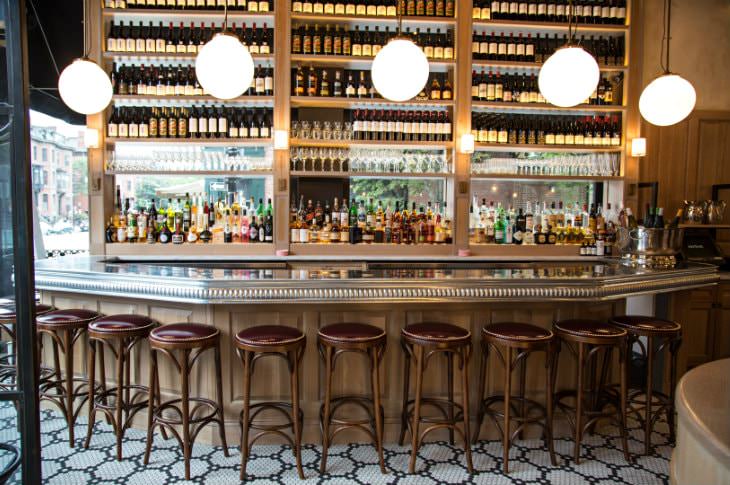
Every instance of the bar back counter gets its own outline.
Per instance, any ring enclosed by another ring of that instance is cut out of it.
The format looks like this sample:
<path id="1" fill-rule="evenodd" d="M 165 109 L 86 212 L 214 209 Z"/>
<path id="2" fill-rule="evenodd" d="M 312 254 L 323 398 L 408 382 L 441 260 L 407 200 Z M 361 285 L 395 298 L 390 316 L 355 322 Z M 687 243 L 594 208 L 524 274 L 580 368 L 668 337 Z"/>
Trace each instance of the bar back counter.
<path id="1" fill-rule="evenodd" d="M 302 363 L 300 393 L 304 418 L 303 441 L 320 443 L 319 409 L 324 393 L 324 370 L 317 348 L 317 331 L 325 325 L 342 322 L 371 324 L 386 331 L 387 345 L 380 370 L 385 442 L 395 441 L 400 427 L 404 377 L 404 355 L 400 343 L 400 332 L 407 324 L 443 321 L 470 331 L 474 350 L 469 371 L 472 390 L 477 388 L 481 327 L 496 322 L 525 322 L 549 329 L 555 321 L 574 318 L 606 319 L 626 313 L 627 301 L 639 297 L 654 301 L 655 314 L 670 317 L 676 300 L 687 299 L 691 290 L 716 284 L 720 280 L 715 267 L 691 262 L 672 269 L 644 269 L 621 266 L 616 260 L 519 262 L 490 262 L 474 258 L 452 258 L 434 262 L 374 260 L 354 261 L 294 258 L 226 262 L 123 260 L 80 255 L 37 262 L 35 279 L 43 302 L 59 308 L 83 308 L 107 314 L 135 314 L 148 316 L 162 323 L 193 322 L 215 326 L 221 333 L 223 403 L 229 443 L 238 441 L 238 415 L 243 404 L 242 367 L 235 352 L 234 337 L 239 331 L 257 325 L 286 325 L 303 331 L 307 341 Z M 265 359 L 258 363 L 251 393 L 252 402 L 289 400 L 289 375 L 284 361 Z M 344 355 L 334 375 L 333 393 L 369 395 L 368 362 L 363 357 Z M 193 369 L 191 393 L 215 399 L 213 354 L 200 357 L 204 364 Z M 544 402 L 545 364 L 536 360 L 529 364 L 526 374 L 526 397 Z M 424 394 L 446 395 L 446 365 L 430 365 L 423 386 Z M 179 395 L 177 372 L 170 363 L 159 361 L 162 398 Z M 575 363 L 568 352 L 562 352 L 558 367 L 557 390 L 573 385 Z M 133 357 L 132 382 L 147 385 L 148 352 L 146 342 Z M 501 366 L 487 367 L 487 393 L 503 380 Z M 76 353 L 75 371 L 81 373 L 86 368 L 86 348 Z M 214 427 L 201 432 L 201 439 L 218 442 Z M 692 321 L 682 321 L 686 341 L 692 338 Z M 362 440 L 366 436 L 345 432 L 338 439 Z M 680 353 L 679 376 L 686 365 L 686 356 Z M 476 413 L 477 395 L 472 392 L 470 408 Z M 107 376 L 114 376 L 112 363 L 107 364 Z M 556 434 L 561 431 L 560 417 L 556 416 Z M 459 383 L 462 375 L 457 367 L 454 380 Z M 346 415 L 357 411 L 344 409 Z"/>

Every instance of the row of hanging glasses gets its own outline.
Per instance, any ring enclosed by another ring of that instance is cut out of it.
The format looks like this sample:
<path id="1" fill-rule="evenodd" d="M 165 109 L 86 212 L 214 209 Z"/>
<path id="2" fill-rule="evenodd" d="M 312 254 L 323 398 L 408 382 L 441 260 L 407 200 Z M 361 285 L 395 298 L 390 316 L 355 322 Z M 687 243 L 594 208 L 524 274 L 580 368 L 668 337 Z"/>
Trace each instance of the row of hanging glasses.
<path id="1" fill-rule="evenodd" d="M 297 173 L 309 173 L 332 172 L 372 174 L 372 173 L 383 174 L 393 173 L 414 174 L 442 174 L 451 172 L 451 162 L 445 151 L 439 150 L 390 149 L 313 147 L 291 147 L 290 152 L 290 171 Z"/>
<path id="2" fill-rule="evenodd" d="M 111 173 L 168 172 L 225 171 L 270 171 L 272 167 L 272 149 L 267 147 L 225 148 L 216 147 L 188 146 L 183 145 L 149 149 L 150 145 L 129 146 L 121 150 L 113 151 L 107 154 L 106 171 Z"/>
<path id="3" fill-rule="evenodd" d="M 322 122 L 318 121 L 302 121 L 294 120 L 291 124 L 290 136 L 294 139 L 347 141 L 352 140 L 353 126 L 351 122 L 341 122 L 337 121 L 333 122 L 327 121 Z"/>
<path id="4" fill-rule="evenodd" d="M 471 166 L 473 174 L 482 175 L 497 174 L 532 175 L 565 176 L 588 177 L 592 176 L 609 177 L 620 176 L 620 153 L 548 154 L 540 158 L 493 157 L 489 152 L 477 152 L 472 157 Z"/>

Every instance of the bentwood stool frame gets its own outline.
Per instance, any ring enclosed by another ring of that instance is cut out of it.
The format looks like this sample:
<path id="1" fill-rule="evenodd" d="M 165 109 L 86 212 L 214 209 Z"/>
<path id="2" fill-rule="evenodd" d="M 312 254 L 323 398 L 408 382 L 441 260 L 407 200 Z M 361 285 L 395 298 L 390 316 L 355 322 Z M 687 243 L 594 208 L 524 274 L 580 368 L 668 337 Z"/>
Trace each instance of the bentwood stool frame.
<path id="1" fill-rule="evenodd" d="M 402 447 L 407 429 L 411 435 L 411 455 L 409 463 L 409 473 L 414 474 L 418 451 L 426 435 L 438 429 L 448 429 L 450 441 L 453 445 L 454 431 L 463 437 L 468 472 L 473 474 L 473 468 L 470 441 L 469 408 L 469 378 L 468 367 L 472 351 L 471 334 L 468 330 L 450 324 L 440 323 L 421 323 L 406 326 L 401 333 L 401 343 L 405 354 L 404 373 L 404 383 L 399 443 Z M 438 354 L 443 354 L 447 360 L 448 372 L 448 399 L 426 398 L 422 397 L 423 383 L 423 374 L 431 357 Z M 455 358 L 462 373 L 462 405 L 454 402 L 454 390 L 453 375 Z M 409 399 L 411 359 L 415 361 L 416 373 L 415 394 L 413 399 Z M 442 414 L 442 418 L 422 416 L 423 405 L 433 407 Z M 419 435 L 421 422 L 428 425 Z M 459 421 L 463 421 L 463 431 L 456 426 Z"/>
<path id="2" fill-rule="evenodd" d="M 377 451 L 381 472 L 386 474 L 383 449 L 383 408 L 381 404 L 379 368 L 386 348 L 387 338 L 385 330 L 372 325 L 357 323 L 337 323 L 320 328 L 318 332 L 318 350 L 325 364 L 325 397 L 320 409 L 320 421 L 322 432 L 322 458 L 320 464 L 320 473 L 326 473 L 329 446 L 338 433 L 349 428 L 362 429 L 373 441 Z M 369 360 L 372 399 L 360 396 L 344 395 L 332 398 L 332 381 L 337 359 L 345 353 L 363 353 Z M 353 404 L 364 410 L 367 415 L 366 420 L 335 418 L 336 411 L 345 404 Z"/>
<path id="3" fill-rule="evenodd" d="M 554 336 L 550 330 L 524 323 L 496 323 L 482 328 L 480 372 L 479 377 L 479 406 L 473 443 L 477 443 L 480 431 L 485 415 L 490 416 L 502 437 L 503 457 L 503 472 L 509 474 L 509 451 L 511 443 L 518 435 L 522 437 L 523 430 L 530 424 L 537 425 L 542 428 L 544 440 L 553 466 L 557 466 L 553 443 L 553 418 L 554 368 L 556 364 L 556 348 Z M 546 386 L 546 404 L 544 405 L 525 397 L 527 361 L 529 356 L 536 352 L 545 352 Z M 491 349 L 497 357 L 505 370 L 503 393 L 484 397 L 487 375 L 487 366 Z M 519 390 L 516 396 L 512 395 L 512 375 L 519 367 Z M 517 423 L 515 430 L 510 433 L 510 426 L 513 421 Z M 493 409 L 498 403 L 503 403 L 503 410 Z"/>
<path id="4" fill-rule="evenodd" d="M 0 389 L 5 390 L 10 390 L 15 389 L 17 372 L 16 365 L 16 333 L 15 329 L 16 319 L 15 307 L 11 306 L 0 306 L 0 338 L 4 335 L 7 337 L 6 343 L 11 346 L 8 351 L 0 356 Z M 43 315 L 56 309 L 53 306 L 35 303 L 35 313 L 36 317 Z M 55 351 L 54 353 L 56 361 L 58 361 L 58 348 L 54 347 Z M 60 365 L 56 368 L 60 369 Z"/>
<path id="5" fill-rule="evenodd" d="M 670 441 L 675 442 L 675 415 L 674 407 L 677 376 L 677 359 L 682 340 L 682 328 L 680 324 L 673 321 L 652 317 L 627 315 L 614 317 L 608 322 L 627 331 L 628 335 L 626 346 L 627 356 L 631 356 L 633 349 L 638 345 L 641 355 L 641 359 L 646 362 L 646 385 L 644 389 L 631 389 L 628 394 L 627 401 L 627 412 L 635 416 L 644 429 L 644 452 L 647 456 L 651 451 L 651 435 L 655 424 L 664 412 L 668 421 Z M 656 358 L 665 350 L 669 353 L 670 372 L 668 393 L 664 393 L 654 389 L 654 367 Z"/>
<path id="6" fill-rule="evenodd" d="M 146 339 L 150 331 L 159 324 L 154 320 L 140 315 L 114 315 L 101 318 L 89 324 L 88 331 L 89 352 L 88 357 L 88 377 L 90 384 L 95 382 L 95 357 L 98 346 L 100 353 L 100 368 L 103 369 L 105 364 L 101 349 L 106 345 L 116 359 L 116 387 L 107 389 L 97 394 L 95 386 L 89 386 L 88 407 L 89 405 L 87 433 L 84 448 L 88 449 L 95 424 L 96 412 L 102 412 L 112 426 L 116 439 L 116 460 L 122 460 L 122 442 L 125 432 L 131 425 L 133 419 L 138 412 L 148 407 L 147 399 L 150 393 L 147 386 L 133 384 L 130 377 L 132 349 Z M 155 386 L 157 399 L 159 404 L 159 381 L 149 384 Z M 108 404 L 110 399 L 114 404 Z"/>
<path id="7" fill-rule="evenodd" d="M 79 338 L 86 333 L 88 324 L 104 315 L 94 311 L 82 309 L 72 309 L 68 310 L 57 310 L 49 312 L 36 318 L 36 326 L 40 343 L 43 333 L 51 338 L 54 349 L 54 373 L 39 381 L 39 387 L 40 401 L 49 401 L 58 407 L 64 415 L 68 426 L 69 446 L 73 448 L 75 440 L 74 426 L 80 411 L 88 398 L 88 390 L 84 389 L 87 385 L 92 385 L 89 380 L 84 377 L 74 377 L 74 347 Z M 64 375 L 62 376 L 57 349 L 64 353 Z M 74 403 L 77 399 L 81 400 L 75 409 Z"/>
<path id="8" fill-rule="evenodd" d="M 294 452 L 297 470 L 300 479 L 305 480 L 301 460 L 301 442 L 303 415 L 299 402 L 299 372 L 306 345 L 306 336 L 296 328 L 282 326 L 267 325 L 250 328 L 239 332 L 234 339 L 239 357 L 243 365 L 243 383 L 244 403 L 240 418 L 241 432 L 241 460 L 240 479 L 245 480 L 250 448 L 260 437 L 271 434 L 281 436 L 291 445 Z M 256 362 L 263 357 L 277 357 L 283 359 L 287 364 L 290 376 L 291 404 L 283 402 L 262 402 L 251 405 L 251 380 Z M 267 410 L 273 410 L 283 415 L 287 421 L 282 424 L 273 424 L 267 425 L 255 423 L 257 416 Z M 249 429 L 261 431 L 249 440 Z M 294 435 L 294 439 L 282 431 L 290 427 Z"/>
<path id="9" fill-rule="evenodd" d="M 563 345 L 577 360 L 575 373 L 577 389 L 560 391 L 554 397 L 555 405 L 566 415 L 574 436 L 574 461 L 579 465 L 582 438 L 584 434 L 594 428 L 598 420 L 606 418 L 612 421 L 619 429 L 625 461 L 630 462 L 626 425 L 627 379 L 626 331 L 601 321 L 585 319 L 557 321 L 553 325 L 553 332 L 558 338 L 556 342 L 556 363 Z M 606 384 L 612 359 L 613 350 L 618 352 L 620 381 L 618 399 L 612 398 Z M 595 375 L 601 352 L 603 356 L 599 378 Z M 575 396 L 575 406 L 570 406 L 562 400 Z M 614 412 L 604 411 L 606 405 L 615 407 Z M 586 386 L 586 369 L 589 376 L 590 385 Z M 557 364 L 552 370 L 557 373 Z"/>
<path id="10" fill-rule="evenodd" d="M 158 406 L 155 386 L 151 386 L 148 401 L 148 423 L 146 447 L 143 463 L 148 464 L 153 442 L 155 428 L 167 429 L 177 440 L 183 450 L 185 480 L 190 480 L 190 461 L 195 440 L 199 432 L 209 423 L 216 423 L 219 427 L 220 437 L 225 457 L 229 456 L 225 434 L 223 410 L 222 371 L 220 345 L 220 331 L 213 326 L 193 323 L 179 323 L 159 326 L 151 331 L 148 339 L 150 346 L 150 366 L 149 383 L 158 382 L 158 352 L 167 355 L 176 367 L 181 378 L 181 397 L 161 402 Z M 190 397 L 190 372 L 203 353 L 214 349 L 216 389 L 216 401 L 201 397 Z M 178 432 L 174 426 L 182 426 L 182 437 Z M 198 411 L 208 408 L 208 413 L 198 415 Z M 165 415 L 167 411 L 171 412 L 174 416 Z M 190 409 L 190 402 L 194 403 L 194 408 Z M 174 351 L 180 351 L 177 358 Z"/>

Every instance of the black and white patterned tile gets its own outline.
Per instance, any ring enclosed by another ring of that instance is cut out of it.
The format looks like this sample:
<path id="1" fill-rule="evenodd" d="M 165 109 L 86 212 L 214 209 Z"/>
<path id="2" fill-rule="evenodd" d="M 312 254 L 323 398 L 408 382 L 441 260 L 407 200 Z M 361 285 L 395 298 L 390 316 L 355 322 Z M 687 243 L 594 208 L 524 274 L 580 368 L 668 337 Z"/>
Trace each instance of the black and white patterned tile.
<path id="1" fill-rule="evenodd" d="M 327 475 L 318 474 L 321 447 L 307 444 L 302 451 L 306 481 L 298 479 L 291 450 L 288 446 L 254 445 L 249 463 L 247 484 L 262 485 L 316 484 L 327 485 L 367 484 L 372 485 L 429 485 L 452 484 L 505 485 L 559 484 L 564 485 L 607 485 L 611 484 L 644 485 L 668 484 L 670 448 L 665 423 L 660 423 L 652 439 L 656 446 L 653 456 L 635 456 L 635 463 L 627 464 L 624 460 L 616 430 L 586 438 L 583 450 L 584 460 L 577 466 L 572 460 L 573 441 L 564 437 L 555 440 L 555 449 L 561 464 L 553 468 L 541 440 L 518 441 L 510 451 L 510 475 L 501 474 L 502 448 L 499 441 L 483 441 L 472 447 L 476 473 L 469 475 L 465 469 L 462 446 L 439 442 L 425 444 L 419 453 L 416 475 L 408 475 L 409 446 L 387 446 L 385 452 L 388 475 L 381 475 L 374 450 L 370 444 L 338 445 L 331 447 Z M 157 434 L 150 464 L 145 466 L 142 462 L 147 434 L 139 430 L 129 430 L 124 443 L 124 461 L 115 460 L 115 440 L 110 427 L 104 421 L 99 421 L 89 451 L 80 447 L 81 439 L 75 450 L 68 447 L 65 421 L 59 414 L 51 411 L 42 411 L 43 472 L 45 485 L 238 485 L 240 455 L 237 447 L 230 447 L 230 457 L 225 457 L 221 448 L 201 444 L 194 447 L 191 465 L 192 480 L 184 481 L 182 456 L 175 439 L 164 440 Z M 13 408 L 5 406 L 0 409 L 0 440 L 18 440 Z M 630 448 L 634 454 L 643 451 L 642 433 L 633 422 L 630 426 Z M 76 429 L 78 437 L 85 437 L 86 418 L 80 418 Z"/>

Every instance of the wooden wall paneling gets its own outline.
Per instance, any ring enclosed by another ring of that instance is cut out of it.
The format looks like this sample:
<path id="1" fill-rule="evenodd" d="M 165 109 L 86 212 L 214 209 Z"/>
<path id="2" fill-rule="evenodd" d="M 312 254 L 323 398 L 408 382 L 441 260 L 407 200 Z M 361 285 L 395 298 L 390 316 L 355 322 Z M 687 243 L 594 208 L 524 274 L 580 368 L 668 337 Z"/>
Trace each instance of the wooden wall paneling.
<path id="1" fill-rule="evenodd" d="M 275 9 L 274 32 L 275 41 L 274 52 L 274 130 L 284 130 L 288 135 L 290 127 L 291 58 L 290 49 L 291 21 L 291 0 L 282 0 L 277 2 Z M 289 149 L 284 150 L 274 150 L 274 201 L 275 221 L 274 244 L 276 250 L 282 250 L 289 249 L 289 217 L 290 195 L 289 160 Z"/>
<path id="2" fill-rule="evenodd" d="M 625 177 L 623 195 L 624 206 L 636 207 L 638 202 L 638 195 L 634 185 L 640 181 L 640 168 L 641 162 L 640 158 L 630 156 L 631 139 L 642 136 L 641 116 L 638 110 L 638 100 L 645 81 L 642 77 L 642 63 L 644 47 L 643 42 L 636 40 L 642 36 L 640 27 L 643 23 L 645 6 L 644 2 L 631 0 L 627 10 L 629 26 L 626 36 L 627 53 L 625 61 L 629 67 L 624 82 L 623 105 L 628 108 L 624 114 L 623 145 L 625 151 L 621 154 L 623 162 L 622 173 Z M 621 188 L 619 184 L 609 184 L 611 194 Z M 624 189 L 628 186 L 629 190 Z"/>
<path id="3" fill-rule="evenodd" d="M 687 193 L 691 195 L 693 199 L 711 199 L 712 184 L 730 183 L 730 111 L 699 111 L 689 120 L 688 165 L 694 168 L 695 176 L 689 179 L 694 184 L 687 187 Z"/>

